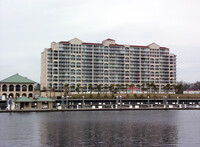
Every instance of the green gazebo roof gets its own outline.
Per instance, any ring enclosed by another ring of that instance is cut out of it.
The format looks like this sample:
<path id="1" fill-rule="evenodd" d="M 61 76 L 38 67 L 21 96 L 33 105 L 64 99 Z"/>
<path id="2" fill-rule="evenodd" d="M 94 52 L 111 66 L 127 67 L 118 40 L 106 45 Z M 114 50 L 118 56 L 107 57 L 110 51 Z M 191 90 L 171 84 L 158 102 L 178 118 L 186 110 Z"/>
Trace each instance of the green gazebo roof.
<path id="1" fill-rule="evenodd" d="M 54 102 L 55 100 L 51 98 L 45 97 L 40 97 L 35 101 L 39 102 L 37 101 L 42 102 Z"/>
<path id="2" fill-rule="evenodd" d="M 33 102 L 35 101 L 31 99 L 24 96 L 21 97 L 16 99 L 15 102 Z"/>
<path id="3" fill-rule="evenodd" d="M 0 82 L 1 83 L 37 83 L 27 78 L 22 76 L 17 73 L 18 74 L 16 74 L 5 79 L 1 81 Z"/>

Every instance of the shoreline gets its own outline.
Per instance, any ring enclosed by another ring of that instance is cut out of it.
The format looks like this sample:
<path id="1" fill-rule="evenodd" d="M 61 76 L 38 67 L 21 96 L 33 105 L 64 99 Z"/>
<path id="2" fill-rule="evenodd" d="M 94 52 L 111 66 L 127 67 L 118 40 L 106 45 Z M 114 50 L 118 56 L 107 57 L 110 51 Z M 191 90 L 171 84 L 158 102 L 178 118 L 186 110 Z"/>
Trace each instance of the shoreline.
<path id="1" fill-rule="evenodd" d="M 11 113 L 26 112 L 57 112 L 72 111 L 133 111 L 137 110 L 135 111 L 140 110 L 200 110 L 200 108 L 126 108 L 128 109 L 124 108 L 116 108 L 112 109 L 108 108 L 104 108 L 100 109 L 96 108 L 97 109 L 59 109 L 61 110 L 57 109 L 49 110 L 50 109 L 44 110 L 1 110 L 0 113 Z"/>

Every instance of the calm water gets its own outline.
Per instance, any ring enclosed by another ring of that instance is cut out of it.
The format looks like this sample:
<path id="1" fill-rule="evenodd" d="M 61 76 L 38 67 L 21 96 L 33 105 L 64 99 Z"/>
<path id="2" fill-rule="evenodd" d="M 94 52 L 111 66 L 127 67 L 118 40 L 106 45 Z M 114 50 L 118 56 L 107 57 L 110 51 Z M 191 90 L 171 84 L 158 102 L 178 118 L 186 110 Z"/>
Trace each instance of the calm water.
<path id="1" fill-rule="evenodd" d="M 121 146 L 125 147 L 140 146 L 180 146 L 191 147 L 200 146 L 200 111 L 196 110 L 183 110 L 178 111 L 173 111 L 101 111 L 93 111 L 83 112 L 79 111 L 73 112 L 50 112 L 14 113 L 0 113 L 0 146 L 10 147 L 17 146 L 21 147 L 24 146 L 43 146 L 71 146 L 69 147 L 76 146 Z"/>

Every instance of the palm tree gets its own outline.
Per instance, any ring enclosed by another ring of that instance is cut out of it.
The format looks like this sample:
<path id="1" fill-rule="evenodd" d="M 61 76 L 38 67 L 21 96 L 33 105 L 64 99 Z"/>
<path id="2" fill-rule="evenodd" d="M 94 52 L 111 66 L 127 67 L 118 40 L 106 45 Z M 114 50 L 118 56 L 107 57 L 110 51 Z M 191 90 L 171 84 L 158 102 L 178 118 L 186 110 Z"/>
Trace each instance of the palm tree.
<path id="1" fill-rule="evenodd" d="M 168 84 L 164 86 L 163 89 L 164 90 L 168 91 L 167 92 L 168 94 L 171 86 L 172 85 Z"/>
<path id="2" fill-rule="evenodd" d="M 97 87 L 98 93 L 99 95 L 99 91 L 101 94 L 101 90 L 102 86 L 101 88 L 102 84 L 98 84 Z"/>
<path id="3" fill-rule="evenodd" d="M 109 90 L 111 94 L 113 92 L 114 84 L 112 84 L 109 86 Z"/>
<path id="4" fill-rule="evenodd" d="M 74 91 L 75 87 L 73 84 L 70 88 L 71 88 L 71 91 Z"/>
<path id="5" fill-rule="evenodd" d="M 69 84 L 64 84 L 64 96 L 65 98 L 68 93 L 69 91 Z"/>
<path id="6" fill-rule="evenodd" d="M 105 86 L 103 87 L 107 94 L 108 86 Z"/>
<path id="7" fill-rule="evenodd" d="M 92 93 L 93 87 L 91 83 L 88 88 L 90 91 L 90 95 Z"/>
<path id="8" fill-rule="evenodd" d="M 120 94 L 121 89 L 121 85 L 120 84 L 116 84 L 116 91 L 120 90 L 119 91 Z"/>
<path id="9" fill-rule="evenodd" d="M 132 84 L 130 85 L 131 89 L 131 90 L 133 94 L 133 87 L 136 85 Z"/>
<path id="10" fill-rule="evenodd" d="M 78 93 L 79 95 L 80 89 L 80 84 L 77 84 L 76 90 Z"/>
<path id="11" fill-rule="evenodd" d="M 140 87 L 141 89 L 141 85 L 137 84 L 136 87 L 140 89 L 140 91 L 141 91 Z"/>
<path id="12" fill-rule="evenodd" d="M 55 87 L 52 88 L 53 94 L 53 98 L 55 98 Z"/>
<path id="13" fill-rule="evenodd" d="M 127 93 L 127 89 L 128 91 L 129 84 L 127 84 L 125 85 L 126 89 L 126 95 Z"/>
<path id="14" fill-rule="evenodd" d="M 145 84 L 144 83 L 141 85 L 143 93 L 144 94 L 145 89 L 146 91 Z"/>
<path id="15" fill-rule="evenodd" d="M 147 89 L 147 93 L 150 93 L 151 85 L 152 84 L 148 83 L 146 84 L 147 88 L 145 89 Z"/>

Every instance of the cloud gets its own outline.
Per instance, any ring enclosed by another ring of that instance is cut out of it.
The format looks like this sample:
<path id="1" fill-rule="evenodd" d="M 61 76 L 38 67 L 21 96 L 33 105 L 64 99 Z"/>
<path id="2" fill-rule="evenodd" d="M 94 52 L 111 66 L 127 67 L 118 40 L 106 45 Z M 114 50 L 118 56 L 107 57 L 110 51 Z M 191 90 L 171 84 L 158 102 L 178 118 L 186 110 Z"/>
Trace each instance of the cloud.
<path id="1" fill-rule="evenodd" d="M 199 80 L 199 56 L 200 20 L 198 18 L 200 15 L 200 8 L 199 10 L 200 1 L 196 0 L 189 1 L 187 0 L 170 0 L 166 1 L 154 0 L 150 1 L 146 0 L 137 1 L 139 0 L 100 0 L 41 0 L 15 0 L 11 1 L 3 0 L 0 3 L 0 42 L 1 46 L 0 51 L 0 68 L 4 70 L 0 74 L 0 79 L 5 78 L 16 72 L 20 72 L 26 76 L 36 81 L 40 82 L 40 55 L 44 48 L 50 47 L 50 43 L 54 41 L 69 40 L 75 37 L 77 37 L 86 42 L 100 42 L 108 37 L 115 39 L 117 43 L 147 45 L 153 42 L 155 42 L 162 46 L 170 47 L 170 52 L 177 54 L 177 80 L 194 81 Z"/>

